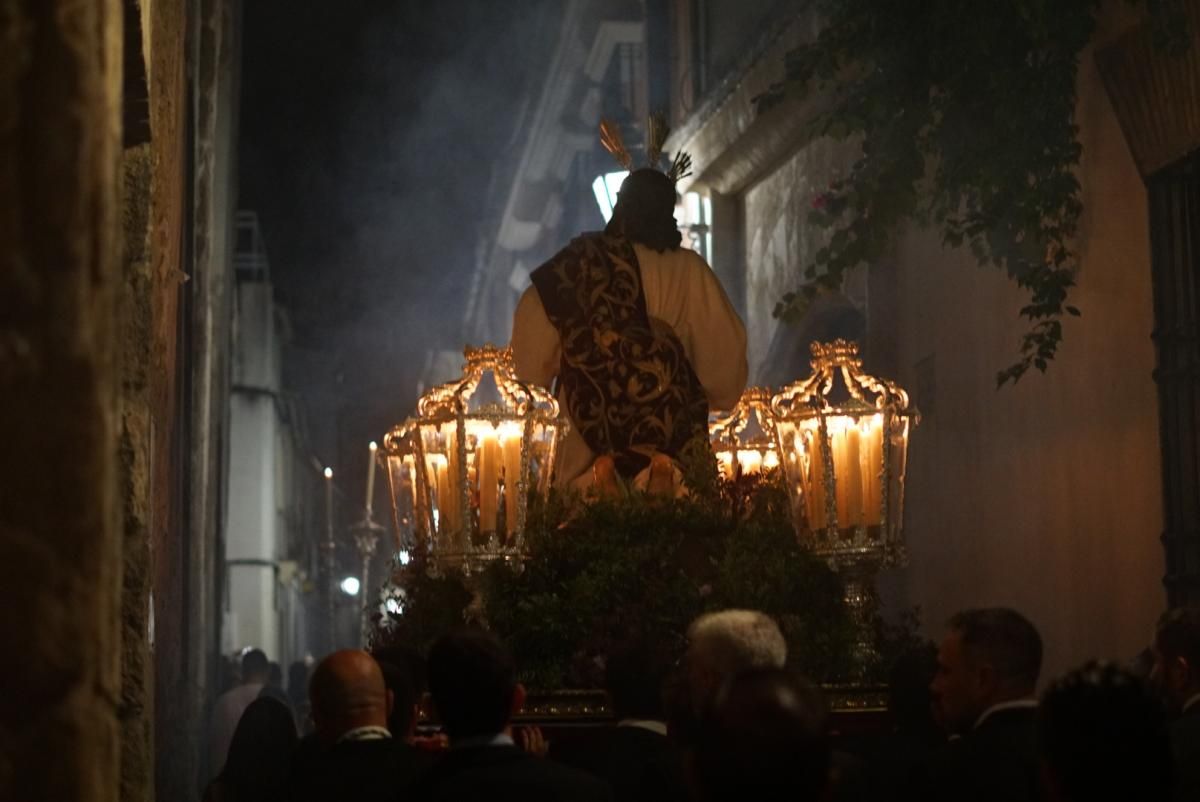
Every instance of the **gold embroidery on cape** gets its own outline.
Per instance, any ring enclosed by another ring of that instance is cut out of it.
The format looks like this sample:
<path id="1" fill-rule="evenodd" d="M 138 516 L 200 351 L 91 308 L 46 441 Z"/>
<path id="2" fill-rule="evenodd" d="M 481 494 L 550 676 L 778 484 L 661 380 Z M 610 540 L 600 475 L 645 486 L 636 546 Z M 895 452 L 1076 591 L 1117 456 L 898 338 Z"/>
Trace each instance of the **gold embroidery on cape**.
<path id="1" fill-rule="evenodd" d="M 677 336 L 666 323 L 648 316 L 637 258 L 632 245 L 625 239 L 592 233 L 578 238 L 533 273 L 533 281 L 550 321 L 559 333 L 562 350 L 558 390 L 572 422 L 596 455 L 612 454 L 622 475 L 631 476 L 647 464 L 651 453 L 658 451 L 676 458 L 690 439 L 707 431 L 708 401 Z"/>

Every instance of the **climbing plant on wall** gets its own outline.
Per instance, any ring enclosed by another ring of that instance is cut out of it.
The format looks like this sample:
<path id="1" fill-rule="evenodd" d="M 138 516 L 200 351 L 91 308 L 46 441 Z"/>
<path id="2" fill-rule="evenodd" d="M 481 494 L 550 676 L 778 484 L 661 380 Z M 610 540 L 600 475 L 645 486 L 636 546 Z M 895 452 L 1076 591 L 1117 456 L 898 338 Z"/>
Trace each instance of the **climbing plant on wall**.
<path id="1" fill-rule="evenodd" d="M 806 286 L 785 296 L 775 309 L 776 317 L 798 320 L 819 291 L 839 288 L 848 269 L 878 261 L 900 224 L 909 220 L 936 227 L 947 245 L 968 247 L 980 263 L 1002 269 L 1029 295 L 1019 314 L 1030 321 L 1015 362 L 997 373 L 998 384 L 1017 381 L 1032 367 L 1044 372 L 1063 339 L 1063 317 L 1081 313 L 1069 300 L 1078 263 L 1072 244 L 1081 212 L 1080 187 L 1075 172 L 1082 152 L 1074 117 L 1079 56 L 1093 33 L 1100 0 L 997 0 L 985 3 L 938 0 L 899 4 L 888 0 L 813 0 L 822 25 L 815 40 L 789 53 L 785 79 L 757 100 L 763 112 L 791 92 L 819 93 L 823 99 L 811 121 L 813 135 L 861 142 L 861 152 L 847 172 L 811 201 L 811 221 L 829 231 L 829 241 L 805 268 Z M 1164 46 L 1181 46 L 1184 17 L 1180 0 L 1145 0 Z"/>

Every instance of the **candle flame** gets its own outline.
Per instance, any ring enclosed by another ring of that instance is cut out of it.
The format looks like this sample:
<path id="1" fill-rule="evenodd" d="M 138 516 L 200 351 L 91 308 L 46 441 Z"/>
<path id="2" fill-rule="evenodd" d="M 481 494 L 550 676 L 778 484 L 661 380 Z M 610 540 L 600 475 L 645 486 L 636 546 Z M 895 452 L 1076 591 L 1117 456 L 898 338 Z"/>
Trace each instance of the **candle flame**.
<path id="1" fill-rule="evenodd" d="M 327 466 L 324 470 L 324 477 L 327 479 L 331 479 L 333 475 L 333 469 Z"/>
<path id="2" fill-rule="evenodd" d="M 378 446 L 376 442 L 374 441 L 370 441 L 369 446 L 369 450 L 373 452 L 377 450 Z"/>

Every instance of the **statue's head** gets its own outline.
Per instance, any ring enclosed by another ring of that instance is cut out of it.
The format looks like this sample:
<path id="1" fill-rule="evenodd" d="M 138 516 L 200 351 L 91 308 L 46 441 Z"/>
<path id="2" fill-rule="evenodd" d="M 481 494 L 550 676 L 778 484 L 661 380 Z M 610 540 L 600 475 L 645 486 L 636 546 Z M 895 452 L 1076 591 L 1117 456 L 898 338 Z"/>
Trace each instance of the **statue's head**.
<path id="1" fill-rule="evenodd" d="M 658 251 L 679 248 L 682 239 L 674 214 L 676 199 L 675 182 L 661 171 L 651 168 L 642 168 L 632 172 L 622 183 L 612 217 L 606 228 L 606 233 L 620 236 Z"/>

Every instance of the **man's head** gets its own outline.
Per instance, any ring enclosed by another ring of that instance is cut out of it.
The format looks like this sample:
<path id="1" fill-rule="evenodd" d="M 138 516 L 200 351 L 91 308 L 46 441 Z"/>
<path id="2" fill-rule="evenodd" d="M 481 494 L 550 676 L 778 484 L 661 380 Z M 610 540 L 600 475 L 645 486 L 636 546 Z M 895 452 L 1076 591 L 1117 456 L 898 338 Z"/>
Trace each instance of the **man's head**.
<path id="1" fill-rule="evenodd" d="M 989 707 L 1002 702 L 1031 697 L 1035 692 L 1042 659 L 1042 642 L 1036 628 L 1019 613 L 1007 608 L 989 608 L 963 611 L 949 620 L 947 634 L 939 647 L 937 672 L 930 686 L 941 724 L 951 733 L 968 731 Z"/>
<path id="2" fill-rule="evenodd" d="M 414 735 L 417 718 L 417 692 L 406 667 L 376 659 L 382 671 L 387 689 L 392 697 L 392 709 L 388 719 L 388 729 L 395 738 L 410 738 Z"/>
<path id="3" fill-rule="evenodd" d="M 637 639 L 624 644 L 616 648 L 608 655 L 605 666 L 605 688 L 608 693 L 614 713 L 620 718 L 659 720 L 663 719 L 663 685 L 670 668 L 670 662 L 663 650 L 645 640 Z"/>
<path id="4" fill-rule="evenodd" d="M 1200 691 L 1200 608 L 1176 608 L 1165 613 L 1158 622 L 1153 647 L 1153 664 L 1150 677 L 1153 683 L 1162 690 L 1173 708 L 1179 708 Z"/>
<path id="5" fill-rule="evenodd" d="M 524 690 L 516 681 L 515 665 L 509 653 L 494 636 L 479 630 L 464 630 L 441 637 L 431 648 L 428 663 L 429 688 L 444 729 L 451 739 L 496 735 L 505 730 L 513 714 L 524 703 Z"/>
<path id="6" fill-rule="evenodd" d="M 256 648 L 251 648 L 244 653 L 241 660 L 241 680 L 243 684 L 255 683 L 265 684 L 269 678 L 270 664 L 264 652 Z"/>
<path id="7" fill-rule="evenodd" d="M 612 217 L 606 228 L 607 233 L 622 236 L 634 242 L 659 251 L 678 248 L 682 239 L 674 215 L 676 196 L 675 183 L 663 173 L 651 168 L 643 168 L 632 172 L 622 183 Z"/>
<path id="8" fill-rule="evenodd" d="M 740 673 L 757 668 L 783 668 L 788 654 L 786 642 L 774 620 L 761 612 L 749 610 L 725 610 L 700 616 L 689 626 L 688 637 L 689 644 L 685 658 L 688 692 L 697 710 L 707 702 L 726 679 Z"/>
<path id="9" fill-rule="evenodd" d="M 386 727 L 392 704 L 391 694 L 387 691 L 383 675 L 378 663 L 367 653 L 359 650 L 345 650 L 332 653 L 319 663 L 312 676 L 309 688 L 311 713 L 319 737 L 327 743 L 332 743 L 349 731 L 367 726 Z"/>
<path id="10" fill-rule="evenodd" d="M 1139 799 L 1169 799 L 1172 769 L 1169 733 L 1163 708 L 1144 683 L 1131 673 L 1110 663 L 1092 662 L 1054 682 L 1042 697 L 1038 717 L 1038 745 L 1046 787 L 1052 800 L 1064 802 L 1114 802 Z"/>
<path id="11" fill-rule="evenodd" d="M 826 726 L 826 709 L 820 694 L 807 682 L 788 671 L 774 668 L 752 670 L 730 679 L 720 688 L 700 725 L 691 771 L 701 799 L 710 802 L 749 799 L 815 800 L 820 797 L 828 781 L 830 769 L 830 746 Z"/>

